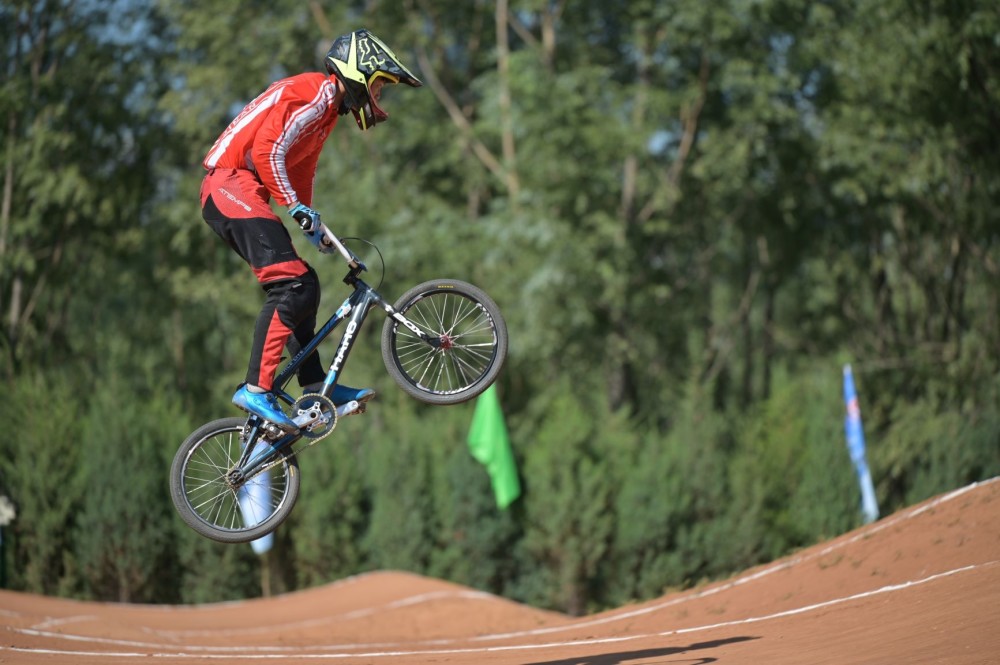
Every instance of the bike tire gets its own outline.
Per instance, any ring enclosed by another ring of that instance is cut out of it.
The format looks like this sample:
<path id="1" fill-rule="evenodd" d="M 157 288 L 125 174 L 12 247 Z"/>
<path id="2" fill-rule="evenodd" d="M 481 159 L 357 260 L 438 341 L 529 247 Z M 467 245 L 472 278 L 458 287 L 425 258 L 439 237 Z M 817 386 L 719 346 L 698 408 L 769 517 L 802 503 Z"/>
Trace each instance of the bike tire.
<path id="1" fill-rule="evenodd" d="M 217 420 L 204 425 L 188 436 L 175 454 L 170 473 L 171 498 L 179 515 L 188 526 L 201 535 L 221 543 L 243 543 L 255 540 L 273 531 L 288 517 L 298 498 L 300 486 L 300 476 L 296 456 L 290 451 L 282 451 L 281 463 L 247 482 L 262 485 L 261 477 L 267 475 L 266 499 L 252 496 L 252 492 L 232 488 L 226 479 L 227 472 L 239 461 L 242 451 L 240 436 L 246 420 L 234 417 Z M 252 519 L 248 521 L 240 506 L 241 497 L 249 503 Z"/>
<path id="2" fill-rule="evenodd" d="M 499 375 L 507 355 L 508 335 L 505 322 L 496 303 L 481 289 L 471 284 L 455 280 L 433 280 L 415 286 L 398 299 L 394 307 L 423 332 L 433 337 L 446 341 L 446 346 L 434 347 L 425 342 L 411 330 L 390 316 L 383 326 L 381 345 L 384 364 L 389 374 L 404 392 L 422 402 L 435 405 L 453 405 L 473 399 L 487 389 Z"/>

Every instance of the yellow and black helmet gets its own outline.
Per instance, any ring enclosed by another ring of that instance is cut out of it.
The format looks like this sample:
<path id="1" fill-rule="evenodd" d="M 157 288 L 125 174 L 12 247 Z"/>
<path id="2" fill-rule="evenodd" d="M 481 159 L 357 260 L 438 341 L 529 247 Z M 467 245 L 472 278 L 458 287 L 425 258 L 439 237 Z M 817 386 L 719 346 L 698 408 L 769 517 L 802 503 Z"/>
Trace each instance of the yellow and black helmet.
<path id="1" fill-rule="evenodd" d="M 336 75 L 344 84 L 346 92 L 340 111 L 342 115 L 349 111 L 353 112 L 359 127 L 363 131 L 387 119 L 389 115 L 380 108 L 376 99 L 371 95 L 370 87 L 376 78 L 383 77 L 392 83 L 402 82 L 413 87 L 419 87 L 423 84 L 404 66 L 386 44 L 366 29 L 360 29 L 335 39 L 324 61 L 328 72 Z"/>

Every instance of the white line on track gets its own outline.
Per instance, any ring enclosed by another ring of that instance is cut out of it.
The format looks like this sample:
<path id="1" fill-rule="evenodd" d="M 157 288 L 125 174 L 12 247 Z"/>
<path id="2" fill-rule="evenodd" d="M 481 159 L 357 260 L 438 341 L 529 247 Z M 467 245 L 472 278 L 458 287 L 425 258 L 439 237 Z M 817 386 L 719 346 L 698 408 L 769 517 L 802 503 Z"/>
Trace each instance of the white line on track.
<path id="1" fill-rule="evenodd" d="M 484 642 L 557 633 L 565 631 L 617 622 L 660 611 L 669 607 L 715 595 L 767 577 L 829 554 L 846 546 L 867 538 L 874 534 L 920 515 L 942 504 L 959 497 L 976 488 L 1000 481 L 999 477 L 975 483 L 943 495 L 921 506 L 901 512 L 863 528 L 854 535 L 811 554 L 791 557 L 751 574 L 676 598 L 608 616 L 551 627 L 478 636 L 473 640 Z M 271 624 L 265 627 L 226 630 L 222 631 L 155 631 L 155 634 L 176 636 L 191 635 L 234 636 L 293 629 L 341 621 L 359 616 L 374 614 L 407 603 L 426 602 L 436 595 L 432 593 L 405 599 L 379 607 L 284 624 Z M 496 598 L 489 594 L 474 592 L 465 597 L 474 598 Z M 452 592 L 435 592 L 437 597 L 456 597 Z"/>
<path id="2" fill-rule="evenodd" d="M 181 637 L 210 636 L 214 637 L 225 636 L 250 635 L 267 631 L 299 629 L 332 623 L 363 618 L 392 610 L 442 599 L 494 600 L 498 597 L 488 593 L 479 591 L 436 591 L 424 593 L 390 602 L 380 606 L 358 609 L 335 615 L 329 615 L 311 619 L 280 624 L 272 624 L 266 627 L 258 627 L 223 630 L 177 630 L 145 629 L 145 632 L 161 636 Z"/>
<path id="3" fill-rule="evenodd" d="M 555 643 L 411 651 L 386 651 L 310 654 L 302 651 L 345 649 L 390 649 L 402 646 L 437 646 L 461 642 L 482 642 L 533 636 L 597 626 L 651 613 L 685 602 L 717 594 L 828 554 L 901 522 L 915 517 L 976 488 L 1000 481 L 997 477 L 958 489 L 916 508 L 904 511 L 862 529 L 854 535 L 808 555 L 793 557 L 749 575 L 697 592 L 630 611 L 596 619 L 552 627 L 455 639 L 428 640 L 404 643 L 375 643 L 305 647 L 250 646 L 242 647 L 184 646 L 181 652 L 151 654 L 160 657 L 191 658 L 325 658 L 329 659 L 415 655 L 440 655 L 543 648 L 621 642 L 649 637 L 676 635 L 736 625 L 747 624 L 804 613 L 854 600 L 905 589 L 953 575 L 996 565 L 998 561 L 962 567 L 920 579 L 760 617 L 650 634 Z M 475 591 L 460 592 L 432 592 L 397 600 L 382 606 L 356 610 L 340 615 L 287 624 L 267 626 L 268 631 L 373 615 L 389 609 L 413 605 L 444 597 L 463 597 L 471 599 L 495 598 L 491 594 Z M 15 632 L 33 636 L 136 648 L 161 649 L 171 646 L 158 643 L 95 638 L 35 629 L 10 629 Z M 119 657 L 149 656 L 145 653 L 71 651 L 0 646 L 0 650 L 72 656 Z M 90 619 L 94 617 L 72 617 L 38 624 L 37 628 Z M 248 629 L 241 631 L 211 631 L 214 636 L 259 632 L 265 629 Z M 203 634 L 209 631 L 192 631 L 185 634 Z"/>
<path id="4" fill-rule="evenodd" d="M 258 660 L 269 659 L 332 659 L 446 655 L 456 655 L 508 651 L 517 651 L 625 642 L 656 637 L 665 637 L 762 622 L 795 615 L 799 615 L 857 600 L 908 589 L 955 575 L 1000 564 L 998 560 L 982 564 L 966 566 L 919 579 L 793 609 L 766 615 L 682 629 L 617 637 L 586 639 L 576 641 L 444 649 L 375 651 L 343 653 L 302 653 L 303 648 L 294 653 L 259 653 L 264 650 L 274 651 L 272 647 L 260 647 L 237 653 L 190 653 L 197 651 L 231 648 L 223 648 L 182 646 L 183 651 L 169 653 L 115 652 L 100 652 L 0 646 L 0 651 L 80 657 L 120 658 L 157 657 L 167 658 L 230 659 Z M 124 646 L 146 646 L 141 643 L 95 639 L 94 642 L 118 644 Z M 46 634 L 41 631 L 22 630 L 17 632 L 29 634 L 69 638 L 65 635 Z M 371 645 L 359 645 L 354 648 L 371 648 Z M 164 647 L 150 644 L 151 649 Z M 352 648 L 347 645 L 338 648 Z"/>
<path id="5" fill-rule="evenodd" d="M 52 618 L 42 622 L 33 626 L 33 628 L 40 630 L 73 623 L 97 620 L 98 617 L 91 615 L 78 615 L 74 616 L 61 618 Z"/>

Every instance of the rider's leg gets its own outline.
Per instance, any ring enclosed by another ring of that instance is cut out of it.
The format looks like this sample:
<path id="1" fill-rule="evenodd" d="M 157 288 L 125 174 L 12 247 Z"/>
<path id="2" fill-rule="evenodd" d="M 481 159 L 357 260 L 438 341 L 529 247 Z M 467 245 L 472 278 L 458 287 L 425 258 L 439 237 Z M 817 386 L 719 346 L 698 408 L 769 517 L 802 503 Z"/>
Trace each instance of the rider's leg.
<path id="1" fill-rule="evenodd" d="M 311 330 L 314 326 L 318 299 L 319 284 L 314 271 L 307 267 L 306 271 L 296 278 L 262 285 L 267 297 L 257 320 L 247 382 L 270 390 L 285 344 L 294 354 L 301 348 L 302 340 L 312 339 Z M 300 372 L 300 382 L 310 382 L 322 379 L 324 375 L 318 354 L 314 352 L 306 358 Z"/>
<path id="2" fill-rule="evenodd" d="M 296 253 L 287 230 L 270 208 L 267 191 L 251 172 L 237 169 L 216 169 L 205 178 L 202 188 L 203 217 L 220 237 L 249 264 L 268 295 L 257 322 L 247 380 L 251 390 L 270 392 L 283 345 L 287 342 L 293 356 L 313 337 L 320 298 L 319 282 L 315 272 Z M 306 387 L 321 386 L 326 375 L 317 352 L 305 359 L 299 371 L 299 384 Z M 355 399 L 364 404 L 375 394 L 373 390 L 336 386 L 333 397 L 338 405 Z M 279 410 L 255 412 L 269 420 L 289 419 Z M 278 291 L 268 285 L 283 284 Z"/>
<path id="3" fill-rule="evenodd" d="M 282 351 L 293 330 L 312 312 L 313 318 L 318 297 L 318 281 L 305 262 L 297 255 L 287 231 L 279 218 L 269 209 L 267 192 L 253 174 L 247 171 L 233 169 L 212 171 L 205 179 L 202 189 L 203 217 L 215 232 L 239 255 L 249 264 L 267 296 L 256 323 L 246 384 L 239 388 L 233 398 L 234 404 L 289 430 L 296 429 L 295 424 L 283 412 L 271 393 L 275 371 L 280 360 Z"/>
<path id="4" fill-rule="evenodd" d="M 305 345 L 309 343 L 315 336 L 316 317 L 320 302 L 320 284 L 314 269 L 310 266 L 307 273 L 299 277 L 305 291 L 303 301 L 303 307 L 304 311 L 302 319 L 294 328 L 287 344 L 291 357 L 295 357 Z M 318 351 L 314 352 L 304 359 L 298 371 L 298 381 L 300 386 L 304 388 L 316 385 L 322 385 L 325 375 Z M 309 293 L 315 294 L 311 303 L 305 301 Z"/>
<path id="5" fill-rule="evenodd" d="M 314 270 L 311 266 L 308 273 L 297 278 L 304 284 L 303 307 L 306 303 L 309 292 L 315 291 L 315 300 L 305 317 L 294 329 L 286 344 L 293 358 L 315 335 L 316 314 L 320 301 L 320 292 L 319 281 Z M 325 371 L 322 366 L 318 352 L 314 352 L 304 359 L 298 373 L 298 380 L 304 394 L 320 392 L 325 379 Z M 375 393 L 371 388 L 357 389 L 337 384 L 334 388 L 331 398 L 335 405 L 339 406 L 353 400 L 360 402 L 358 412 L 363 412 L 365 403 L 373 397 Z"/>
<path id="6" fill-rule="evenodd" d="M 292 280 L 287 280 L 263 286 L 269 295 L 258 318 L 247 382 L 270 391 L 276 369 L 280 361 L 281 353 L 286 343 L 293 357 L 313 337 L 319 300 L 319 282 L 314 270 L 309 266 L 306 272 Z M 299 372 L 300 385 L 317 391 L 322 385 L 325 375 L 318 353 L 314 352 L 304 360 Z M 339 385 L 334 388 L 331 399 L 338 406 L 353 400 L 359 401 L 359 411 L 364 411 L 364 404 L 374 396 L 374 391 L 368 388 L 360 389 Z"/>

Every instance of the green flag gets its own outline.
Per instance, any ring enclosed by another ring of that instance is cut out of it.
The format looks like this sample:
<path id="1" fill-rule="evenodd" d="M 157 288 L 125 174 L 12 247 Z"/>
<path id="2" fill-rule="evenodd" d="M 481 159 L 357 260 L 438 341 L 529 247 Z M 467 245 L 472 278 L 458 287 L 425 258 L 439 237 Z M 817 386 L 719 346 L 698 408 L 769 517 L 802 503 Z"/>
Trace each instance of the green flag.
<path id="1" fill-rule="evenodd" d="M 491 385 L 477 400 L 468 437 L 468 443 L 472 456 L 485 467 L 490 477 L 497 505 L 502 509 L 510 505 L 520 494 L 521 490 L 514 457 L 511 449 L 507 430 L 495 386 Z"/>

